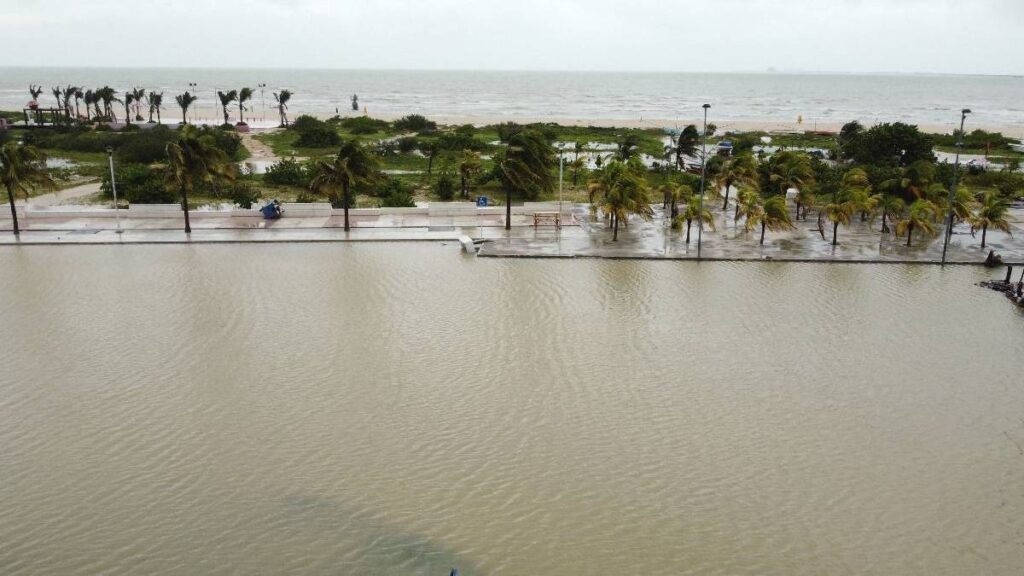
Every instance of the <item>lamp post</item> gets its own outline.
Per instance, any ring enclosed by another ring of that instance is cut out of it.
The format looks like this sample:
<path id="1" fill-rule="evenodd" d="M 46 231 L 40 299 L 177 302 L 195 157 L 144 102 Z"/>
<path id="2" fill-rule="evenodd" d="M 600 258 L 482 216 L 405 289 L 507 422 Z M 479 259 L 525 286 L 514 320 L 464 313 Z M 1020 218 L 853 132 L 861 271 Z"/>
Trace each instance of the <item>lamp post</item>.
<path id="1" fill-rule="evenodd" d="M 703 220 L 703 205 L 705 189 L 706 167 L 707 160 L 706 155 L 707 125 L 707 117 L 710 104 L 703 104 L 704 115 L 704 119 L 702 139 L 702 166 L 699 199 L 698 224 L 698 248 L 697 259 L 701 261 Z"/>
<path id="2" fill-rule="evenodd" d="M 952 186 L 950 190 L 948 201 L 948 209 L 941 262 L 942 266 L 946 263 L 948 246 L 951 238 L 953 222 L 953 204 L 958 183 L 958 175 L 960 156 L 960 152 L 963 146 L 963 139 L 965 122 L 966 118 L 972 111 L 966 108 L 961 111 L 961 120 L 960 129 L 956 145 L 956 151 Z"/>
<path id="3" fill-rule="evenodd" d="M 258 86 L 260 90 L 261 98 L 261 109 L 262 107 L 261 116 L 261 121 L 265 122 L 265 117 L 266 107 L 264 91 L 267 83 L 259 83 Z"/>
<path id="4" fill-rule="evenodd" d="M 189 82 L 189 87 L 196 96 L 198 100 L 198 84 L 194 82 Z M 196 105 L 192 107 L 193 117 L 193 122 L 197 122 L 197 113 L 198 105 L 196 102 Z"/>
<path id="5" fill-rule="evenodd" d="M 564 165 L 564 149 L 561 143 L 559 146 L 559 223 L 562 215 L 563 197 L 563 187 Z"/>
<path id="6" fill-rule="evenodd" d="M 117 195 L 116 183 L 113 162 L 112 156 L 113 148 L 108 146 L 106 150 L 108 154 L 108 163 L 110 172 L 112 193 L 113 193 L 114 207 L 116 222 L 116 233 L 121 234 L 122 231 L 119 214 L 119 207 Z"/>

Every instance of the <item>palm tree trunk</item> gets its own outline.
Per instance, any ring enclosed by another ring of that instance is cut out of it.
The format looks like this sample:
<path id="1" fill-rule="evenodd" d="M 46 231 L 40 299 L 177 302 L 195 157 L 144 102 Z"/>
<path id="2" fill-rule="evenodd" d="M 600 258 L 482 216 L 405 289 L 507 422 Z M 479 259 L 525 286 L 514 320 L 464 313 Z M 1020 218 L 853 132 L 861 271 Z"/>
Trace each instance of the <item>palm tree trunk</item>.
<path id="1" fill-rule="evenodd" d="M 344 229 L 347 233 L 350 229 L 349 210 L 350 201 L 349 198 L 349 187 L 346 183 L 343 186 L 343 198 L 344 220 Z"/>
<path id="2" fill-rule="evenodd" d="M 183 120 L 182 125 L 187 124 L 187 109 L 186 107 L 182 107 Z"/>
<path id="3" fill-rule="evenodd" d="M 761 226 L 761 233 L 760 240 L 759 244 L 763 246 L 765 237 L 766 223 L 762 221 Z"/>
<path id="4" fill-rule="evenodd" d="M 880 232 L 884 234 L 889 232 L 888 226 L 887 223 L 887 212 L 883 209 L 882 227 Z"/>
<path id="5" fill-rule="evenodd" d="M 691 221 L 692 223 L 691 219 L 687 219 L 687 230 L 685 242 L 688 244 L 690 243 Z"/>
<path id="6" fill-rule="evenodd" d="M 15 204 L 15 199 L 12 188 L 8 186 L 7 189 L 9 200 L 13 226 L 13 234 L 17 236 L 20 233 Z"/>
<path id="7" fill-rule="evenodd" d="M 157 123 L 160 124 L 162 123 L 161 118 L 160 112 L 160 108 L 158 107 L 156 108 L 157 118 Z"/>
<path id="8" fill-rule="evenodd" d="M 833 225 L 833 236 L 832 245 L 834 246 L 838 246 L 837 235 L 839 224 L 839 222 L 834 222 Z"/>
<path id="9" fill-rule="evenodd" d="M 738 200 L 735 209 L 734 217 L 734 221 L 738 221 L 740 207 L 740 203 Z"/>
<path id="10" fill-rule="evenodd" d="M 909 247 L 911 246 L 913 229 L 914 226 L 912 222 L 908 225 L 908 230 L 907 235 L 908 237 L 906 246 Z"/>
<path id="11" fill-rule="evenodd" d="M 511 189 L 506 190 L 506 213 L 505 230 L 510 232 L 511 228 L 511 210 L 512 196 Z"/>
<path id="12" fill-rule="evenodd" d="M 981 247 L 984 248 L 986 247 L 986 242 L 987 230 L 988 226 L 984 224 L 983 229 L 983 231 Z"/>
<path id="13" fill-rule="evenodd" d="M 614 219 L 613 234 L 613 241 L 617 241 L 618 230 L 619 226 L 619 221 L 617 217 Z"/>
<path id="14" fill-rule="evenodd" d="M 723 209 L 722 207 L 723 213 L 727 208 L 729 199 L 729 195 L 731 186 L 731 182 L 726 181 L 725 196 L 723 204 Z"/>
<path id="15" fill-rule="evenodd" d="M 798 199 L 796 202 L 796 220 L 798 221 L 800 220 L 801 204 L 801 203 Z"/>
<path id="16" fill-rule="evenodd" d="M 153 115 L 154 109 L 153 111 L 153 106 L 150 106 L 149 111 L 149 113 L 148 122 L 151 123 L 153 122 Z"/>
<path id="17" fill-rule="evenodd" d="M 190 217 L 188 205 L 188 199 L 187 192 L 188 184 L 182 186 L 182 207 L 184 212 L 185 220 L 185 234 L 191 234 Z"/>

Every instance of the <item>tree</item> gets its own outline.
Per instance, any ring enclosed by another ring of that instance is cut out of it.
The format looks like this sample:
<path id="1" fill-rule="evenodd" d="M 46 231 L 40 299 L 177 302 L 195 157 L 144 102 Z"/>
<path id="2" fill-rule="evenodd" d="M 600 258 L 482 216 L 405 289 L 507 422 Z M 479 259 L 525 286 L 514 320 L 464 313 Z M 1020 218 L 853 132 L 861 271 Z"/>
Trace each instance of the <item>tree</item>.
<path id="1" fill-rule="evenodd" d="M 125 105 L 125 120 L 126 124 L 131 124 L 131 106 L 134 101 L 134 92 L 127 90 L 125 92 L 124 107 Z"/>
<path id="2" fill-rule="evenodd" d="M 852 158 L 856 163 L 884 166 L 906 166 L 921 160 L 934 162 L 934 140 L 929 136 L 920 132 L 917 126 L 910 125 L 897 122 L 892 124 L 878 124 L 857 137 L 852 144 Z"/>
<path id="3" fill-rule="evenodd" d="M 844 174 L 840 187 L 840 193 L 851 209 L 851 213 L 860 212 L 862 222 L 866 221 L 869 214 L 873 214 L 877 206 L 881 200 L 881 196 L 873 194 L 869 178 L 865 170 L 855 167 Z"/>
<path id="4" fill-rule="evenodd" d="M 685 243 L 690 244 L 690 234 L 692 222 L 697 219 L 699 226 L 703 227 L 705 224 L 713 231 L 716 229 L 711 211 L 706 207 L 701 210 L 700 203 L 694 202 L 691 197 L 683 214 L 678 217 L 686 222 L 686 234 Z"/>
<path id="5" fill-rule="evenodd" d="M 694 157 L 697 153 L 697 146 L 700 141 L 700 134 L 695 125 L 692 124 L 685 127 L 678 136 L 674 147 L 671 147 L 671 152 L 675 153 L 675 161 L 677 166 L 681 169 L 685 168 L 683 158 L 685 156 Z"/>
<path id="6" fill-rule="evenodd" d="M 625 163 L 615 159 L 599 172 L 596 179 L 589 185 L 596 197 L 596 204 L 591 207 L 595 213 L 600 210 L 610 217 L 613 230 L 613 241 L 617 241 L 619 225 L 623 219 L 628 220 L 630 214 L 636 214 L 647 222 L 653 217 L 647 185 L 643 177 Z"/>
<path id="7" fill-rule="evenodd" d="M 953 214 L 954 226 L 956 222 L 969 222 L 973 215 L 974 208 L 977 202 L 974 196 L 970 191 L 967 186 L 959 185 L 953 196 L 953 202 L 950 207 Z M 944 196 L 945 200 L 944 203 L 948 203 L 948 197 Z M 946 233 L 951 234 L 953 229 L 949 229 Z M 944 194 L 947 191 L 943 190 Z"/>
<path id="8" fill-rule="evenodd" d="M 619 160 L 623 162 L 627 162 L 638 154 L 640 141 L 639 137 L 633 133 L 629 133 L 617 144 L 616 157 Z"/>
<path id="9" fill-rule="evenodd" d="M 75 112 L 76 120 L 80 120 L 81 116 L 79 104 L 84 99 L 85 95 L 81 87 L 77 87 L 74 92 L 73 96 L 75 100 Z M 88 114 L 88 102 L 87 104 L 87 116 Z"/>
<path id="10" fill-rule="evenodd" d="M 897 221 L 903 216 L 906 206 L 902 198 L 891 195 L 883 195 L 878 205 L 882 215 L 882 222 L 881 233 L 888 234 L 890 231 L 888 224 L 888 220 Z"/>
<path id="11" fill-rule="evenodd" d="M 151 92 L 146 96 L 149 109 L 149 122 L 153 123 L 153 114 L 156 113 L 157 117 L 157 123 L 160 124 L 161 120 L 160 114 L 162 106 L 162 92 Z"/>
<path id="12" fill-rule="evenodd" d="M 722 210 L 727 210 L 730 191 L 733 186 L 748 187 L 754 187 L 758 186 L 757 163 L 753 156 L 749 154 L 742 154 L 725 160 L 717 177 L 716 186 L 725 190 L 724 199 Z"/>
<path id="13" fill-rule="evenodd" d="M 178 105 L 182 110 L 182 116 L 183 120 L 182 124 L 188 124 L 187 115 L 189 107 L 198 99 L 197 96 L 193 95 L 187 91 L 184 93 L 176 96 L 175 99 Z"/>
<path id="14" fill-rule="evenodd" d="M 147 94 L 146 90 L 142 88 L 134 88 L 131 93 L 134 104 L 135 120 L 141 122 L 143 119 L 141 115 L 141 105 Z"/>
<path id="15" fill-rule="evenodd" d="M 352 191 L 359 186 L 368 185 L 379 178 L 378 162 L 357 140 L 347 140 L 342 142 L 337 155 L 332 161 L 318 161 L 315 166 L 315 173 L 309 187 L 315 192 L 327 195 L 333 206 L 341 205 L 344 210 L 344 231 L 350 231 L 349 209 L 353 203 Z"/>
<path id="16" fill-rule="evenodd" d="M 114 89 L 108 86 L 105 86 L 97 91 L 97 95 L 99 99 L 103 104 L 103 111 L 102 116 L 109 122 L 116 122 L 117 120 L 113 105 L 115 102 L 120 103 L 121 101 L 116 95 Z"/>
<path id="17" fill-rule="evenodd" d="M 291 98 L 293 93 L 286 89 L 278 93 L 273 93 L 273 96 L 278 106 L 279 115 L 281 120 L 281 126 L 288 126 L 287 112 L 288 108 L 287 103 Z"/>
<path id="18" fill-rule="evenodd" d="M 235 167 L 225 152 L 214 146 L 208 137 L 202 136 L 198 129 L 186 125 L 182 129 L 176 142 L 167 143 L 166 149 L 168 164 L 165 174 L 165 185 L 170 189 L 180 190 L 182 207 L 185 217 L 185 233 L 191 233 L 188 202 L 188 194 L 194 192 L 200 184 L 212 184 L 221 180 L 233 181 L 235 177 Z"/>
<path id="19" fill-rule="evenodd" d="M 472 179 L 482 171 L 482 161 L 479 154 L 471 150 L 464 150 L 458 167 L 460 175 L 461 192 L 463 197 L 469 198 L 470 194 L 470 184 Z"/>
<path id="20" fill-rule="evenodd" d="M 20 234 L 15 204 L 15 196 L 18 191 L 22 191 L 27 198 L 28 192 L 36 187 L 52 185 L 45 163 L 45 156 L 33 147 L 23 145 L 13 142 L 9 142 L 0 147 L 0 178 L 7 192 L 11 211 L 14 235 Z"/>
<path id="21" fill-rule="evenodd" d="M 72 113 L 71 100 L 76 99 L 76 109 L 77 107 L 77 95 L 81 90 L 77 87 L 69 85 L 63 89 L 63 97 L 65 114 L 69 122 L 72 120 Z M 77 112 L 75 115 L 75 119 L 77 119 Z"/>
<path id="22" fill-rule="evenodd" d="M 773 196 L 761 202 L 759 197 L 754 196 L 746 198 L 746 205 L 743 210 L 746 217 L 745 228 L 748 232 L 760 226 L 761 231 L 759 244 L 764 245 L 765 230 L 778 231 L 791 230 L 795 228 L 789 215 L 784 196 Z"/>
<path id="23" fill-rule="evenodd" d="M 248 87 L 244 87 L 238 91 L 238 100 L 240 120 L 240 124 L 245 124 L 244 117 L 244 112 L 248 109 L 244 106 L 246 102 L 252 99 L 254 93 L 252 89 Z"/>
<path id="24" fill-rule="evenodd" d="M 912 236 L 915 229 L 919 229 L 930 235 L 935 235 L 934 224 L 938 216 L 939 212 L 938 206 L 928 200 L 923 198 L 914 201 L 910 206 L 904 218 L 900 219 L 896 225 L 896 231 L 897 237 L 906 233 L 907 237 L 906 247 L 910 247 L 912 242 Z"/>
<path id="25" fill-rule="evenodd" d="M 63 92 L 60 87 L 51 87 L 51 92 L 54 96 L 57 102 L 56 108 L 66 111 L 66 108 L 62 102 L 62 96 Z"/>
<path id="26" fill-rule="evenodd" d="M 849 160 L 854 157 L 855 151 L 860 139 L 864 132 L 864 128 L 862 124 L 857 121 L 853 121 L 846 124 L 842 127 L 838 137 L 838 158 L 841 160 Z"/>
<path id="27" fill-rule="evenodd" d="M 784 202 L 789 189 L 794 188 L 801 192 L 806 191 L 804 197 L 797 195 L 796 208 L 797 220 L 799 220 L 801 205 L 808 200 L 815 181 L 815 176 L 811 163 L 811 158 L 807 154 L 784 151 L 776 154 L 771 160 L 769 167 L 769 181 L 782 196 Z"/>
<path id="28" fill-rule="evenodd" d="M 228 106 L 238 98 L 238 94 L 236 90 L 231 90 L 227 93 L 220 91 L 216 92 L 222 106 L 224 121 L 225 124 L 230 124 L 230 119 L 228 110 Z"/>
<path id="29" fill-rule="evenodd" d="M 675 220 L 679 214 L 678 207 L 679 203 L 688 203 L 693 195 L 693 188 L 686 184 L 680 184 L 668 182 L 659 187 L 663 197 L 664 204 L 669 210 L 669 217 L 673 224 L 676 224 Z"/>
<path id="30" fill-rule="evenodd" d="M 555 177 L 553 171 L 557 163 L 554 150 L 548 138 L 542 133 L 533 129 L 525 129 L 509 135 L 507 147 L 496 155 L 496 168 L 506 193 L 506 230 L 511 230 L 511 207 L 513 192 L 533 199 L 542 193 L 551 191 L 554 187 Z"/>
<path id="31" fill-rule="evenodd" d="M 994 192 L 987 192 L 978 206 L 977 210 L 970 218 L 972 233 L 979 228 L 982 230 L 982 248 L 986 248 L 987 231 L 990 227 L 1007 233 L 1012 236 L 1010 225 L 1007 216 L 1009 204 Z"/>
<path id="32" fill-rule="evenodd" d="M 849 225 L 852 215 L 856 209 L 856 203 L 850 200 L 847 193 L 834 195 L 832 202 L 826 205 L 824 209 L 825 215 L 828 220 L 833 226 L 832 246 L 838 245 L 837 233 L 840 225 Z"/>
<path id="33" fill-rule="evenodd" d="M 31 95 L 31 102 L 37 102 L 39 97 L 43 91 L 42 87 L 34 84 L 30 84 L 29 90 Z"/>

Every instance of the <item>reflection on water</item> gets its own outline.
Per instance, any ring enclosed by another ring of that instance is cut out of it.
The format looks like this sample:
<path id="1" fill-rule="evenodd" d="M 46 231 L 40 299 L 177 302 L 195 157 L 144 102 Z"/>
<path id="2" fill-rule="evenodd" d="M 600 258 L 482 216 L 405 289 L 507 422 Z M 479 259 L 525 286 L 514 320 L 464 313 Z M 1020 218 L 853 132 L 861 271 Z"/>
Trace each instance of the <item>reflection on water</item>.
<path id="1" fill-rule="evenodd" d="M 971 285 L 988 274 L 980 269 L 885 266 L 472 259 L 451 246 L 410 244 L 332 245 L 11 248 L 0 251 L 0 497 L 0 573 L 224 573 L 445 574 L 454 565 L 468 574 L 640 573 L 645 574 L 1018 574 L 1024 569 L 1024 392 L 1019 384 L 1024 352 L 1024 317 L 997 294 Z"/>

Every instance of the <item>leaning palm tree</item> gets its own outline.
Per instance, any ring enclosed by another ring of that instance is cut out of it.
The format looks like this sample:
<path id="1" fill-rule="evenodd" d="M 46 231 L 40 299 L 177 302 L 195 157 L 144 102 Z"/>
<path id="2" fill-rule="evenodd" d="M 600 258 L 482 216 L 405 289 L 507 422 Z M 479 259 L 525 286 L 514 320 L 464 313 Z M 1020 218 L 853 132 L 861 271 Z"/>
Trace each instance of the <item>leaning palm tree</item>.
<path id="1" fill-rule="evenodd" d="M 288 126 L 287 112 L 288 108 L 287 103 L 293 95 L 290 91 L 285 89 L 278 93 L 273 93 L 273 96 L 278 106 L 279 115 L 281 120 L 281 126 Z"/>
<path id="2" fill-rule="evenodd" d="M 78 93 L 80 89 L 74 86 L 68 85 L 63 89 L 62 93 L 64 105 L 65 115 L 69 122 L 72 120 L 72 110 L 71 101 L 76 98 L 76 93 Z"/>
<path id="3" fill-rule="evenodd" d="M 142 88 L 134 88 L 131 92 L 134 105 L 133 107 L 136 120 L 137 121 L 141 122 L 143 119 L 141 115 L 141 106 L 146 97 L 146 90 Z"/>
<path id="4" fill-rule="evenodd" d="M 890 231 L 888 224 L 889 221 L 898 221 L 903 215 L 906 205 L 902 198 L 891 195 L 883 195 L 878 205 L 882 217 L 882 226 L 880 232 L 887 235 Z"/>
<path id="5" fill-rule="evenodd" d="M 126 90 L 125 93 L 124 103 L 125 109 L 125 124 L 131 124 L 131 109 L 134 102 L 135 94 L 131 90 Z"/>
<path id="6" fill-rule="evenodd" d="M 244 113 L 246 110 L 245 103 L 250 100 L 254 94 L 252 89 L 248 87 L 244 87 L 239 90 L 237 99 L 239 107 L 240 124 L 245 124 L 244 117 Z"/>
<path id="7" fill-rule="evenodd" d="M 80 109 L 79 105 L 80 101 L 84 99 L 85 93 L 81 87 L 77 87 L 73 96 L 75 100 L 75 111 L 76 121 L 81 119 Z M 86 103 L 87 107 L 88 109 L 88 103 Z"/>
<path id="8" fill-rule="evenodd" d="M 44 92 L 42 86 L 31 84 L 29 89 L 31 96 L 31 101 L 34 102 L 38 101 L 39 96 Z"/>
<path id="9" fill-rule="evenodd" d="M 463 197 L 469 198 L 470 194 L 470 184 L 473 178 L 482 171 L 483 166 L 480 154 L 471 150 L 466 149 L 463 153 L 458 166 L 460 176 L 461 192 Z"/>
<path id="10" fill-rule="evenodd" d="M 745 228 L 748 232 L 759 226 L 761 230 L 759 244 L 763 246 L 766 230 L 777 231 L 791 230 L 795 228 L 786 205 L 785 197 L 777 195 L 767 199 L 762 203 L 754 201 L 749 208 L 744 210 L 746 214 Z"/>
<path id="11" fill-rule="evenodd" d="M 697 219 L 699 226 L 707 225 L 710 230 L 714 231 L 715 227 L 714 220 L 711 211 L 706 207 L 701 210 L 700 204 L 691 200 L 682 214 L 678 216 L 678 220 L 684 220 L 686 225 L 686 234 L 685 243 L 690 244 L 691 228 L 692 222 Z"/>
<path id="12" fill-rule="evenodd" d="M 664 206 L 669 210 L 669 219 L 674 225 L 679 212 L 678 206 L 682 203 L 688 203 L 694 194 L 692 187 L 688 185 L 669 182 L 658 187 L 663 199 Z"/>
<path id="13" fill-rule="evenodd" d="M 953 202 L 951 208 L 954 220 L 954 225 L 958 222 L 969 222 L 973 215 L 975 207 L 978 203 L 974 196 L 970 191 L 967 186 L 959 185 L 953 197 Z M 952 227 L 947 231 L 947 235 L 952 233 Z M 948 197 L 946 202 L 948 205 Z"/>
<path id="14" fill-rule="evenodd" d="M 315 166 L 315 175 L 310 182 L 310 190 L 327 195 L 334 207 L 342 206 L 344 210 L 344 231 L 350 231 L 349 209 L 353 202 L 352 193 L 354 189 L 371 183 L 379 178 L 379 167 L 376 159 L 356 140 L 347 140 L 342 143 L 336 157 L 331 161 L 318 161 Z"/>
<path id="15" fill-rule="evenodd" d="M 18 191 L 22 191 L 27 196 L 30 190 L 40 186 L 48 186 L 52 184 L 45 165 L 45 156 L 33 147 L 23 145 L 13 142 L 9 142 L 0 147 L 0 178 L 7 192 L 12 218 L 14 235 L 20 234 L 15 203 L 15 196 Z"/>
<path id="16" fill-rule="evenodd" d="M 758 183 L 757 164 L 753 156 L 749 154 L 741 154 L 727 160 L 721 168 L 715 185 L 725 190 L 722 211 L 726 210 L 728 206 L 730 191 L 733 186 L 757 187 Z"/>
<path id="17" fill-rule="evenodd" d="M 982 230 L 982 248 L 986 248 L 987 232 L 988 228 L 994 228 L 1012 235 L 1007 215 L 1009 204 L 993 192 L 987 192 L 978 206 L 977 210 L 970 218 L 972 233 L 979 228 Z"/>
<path id="18" fill-rule="evenodd" d="M 528 129 L 519 131 L 510 136 L 506 148 L 497 155 L 496 162 L 502 184 L 506 194 L 506 230 L 511 230 L 511 208 L 513 193 L 517 193 L 531 198 L 541 193 L 550 192 L 554 187 L 555 179 L 554 172 L 557 162 L 554 149 L 545 135 L 537 130 Z"/>
<path id="19" fill-rule="evenodd" d="M 815 181 L 815 175 L 811 163 L 810 157 L 806 154 L 783 151 L 772 157 L 769 180 L 784 197 L 790 189 L 805 190 L 810 191 Z M 801 208 L 801 199 L 798 195 L 796 205 L 797 219 L 799 219 Z"/>
<path id="20" fill-rule="evenodd" d="M 188 123 L 187 114 L 189 108 L 198 98 L 197 96 L 193 95 L 187 91 L 184 93 L 176 96 L 175 99 L 178 105 L 182 110 L 183 125 Z"/>
<path id="21" fill-rule="evenodd" d="M 120 103 L 121 101 L 116 95 L 116 91 L 112 88 L 108 86 L 98 89 L 98 95 L 103 104 L 103 115 L 108 122 L 117 122 L 116 114 L 114 111 L 113 103 Z"/>
<path id="22" fill-rule="evenodd" d="M 906 232 L 907 238 L 906 246 L 911 247 L 913 233 L 917 228 L 930 235 L 934 235 L 935 231 L 934 225 L 939 213 L 939 208 L 932 202 L 923 198 L 915 201 L 911 204 L 904 218 L 903 218 L 896 223 L 896 233 L 898 237 Z"/>
<path id="23" fill-rule="evenodd" d="M 617 241 L 618 230 L 620 222 L 629 218 L 630 214 L 635 214 L 647 222 L 653 217 L 647 185 L 643 177 L 625 163 L 614 160 L 601 170 L 597 179 L 590 184 L 597 194 L 596 204 L 591 208 L 595 212 L 599 210 L 610 217 L 613 230 L 613 241 Z"/>
<path id="24" fill-rule="evenodd" d="M 222 106 L 224 121 L 225 125 L 230 123 L 228 107 L 231 103 L 237 100 L 238 94 L 236 90 L 231 90 L 227 92 L 218 91 L 217 95 Z"/>
<path id="25" fill-rule="evenodd" d="M 832 246 L 838 246 L 838 229 L 840 225 L 850 226 L 851 217 L 858 207 L 855 201 L 850 199 L 845 195 L 836 195 L 831 202 L 824 207 L 824 212 L 828 221 L 832 223 L 833 227 Z"/>
<path id="26" fill-rule="evenodd" d="M 54 96 L 57 102 L 56 106 L 55 108 L 63 111 L 67 111 L 62 100 L 63 90 L 59 87 L 51 87 L 51 92 Z M 58 117 L 55 113 L 54 118 L 54 122 L 58 122 Z"/>
<path id="27" fill-rule="evenodd" d="M 149 110 L 149 123 L 153 123 L 153 114 L 156 113 L 157 119 L 156 123 L 160 125 L 161 121 L 160 113 L 162 106 L 162 92 L 150 92 L 146 97 Z"/>
<path id="28" fill-rule="evenodd" d="M 201 135 L 196 127 L 186 126 L 182 129 L 177 141 L 167 144 L 166 149 L 168 164 L 165 174 L 165 185 L 170 189 L 180 190 L 182 207 L 185 217 L 185 233 L 191 233 L 188 202 L 188 194 L 194 192 L 198 186 L 224 180 L 232 181 L 235 177 L 235 167 L 226 154 Z"/>

